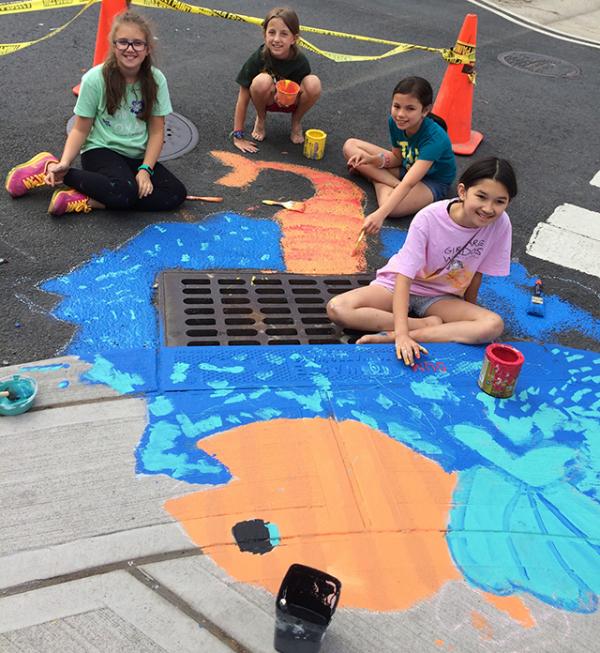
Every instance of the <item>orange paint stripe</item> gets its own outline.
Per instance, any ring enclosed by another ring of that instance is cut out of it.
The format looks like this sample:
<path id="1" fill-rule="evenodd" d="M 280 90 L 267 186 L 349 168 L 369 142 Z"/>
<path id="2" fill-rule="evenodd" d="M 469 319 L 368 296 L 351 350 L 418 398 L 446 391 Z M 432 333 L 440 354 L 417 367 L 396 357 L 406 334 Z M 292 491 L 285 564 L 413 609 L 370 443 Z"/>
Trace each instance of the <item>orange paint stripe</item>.
<path id="1" fill-rule="evenodd" d="M 537 625 L 535 619 L 527 606 L 519 596 L 500 596 L 491 594 L 483 591 L 482 595 L 487 602 L 491 604 L 499 610 L 509 615 L 512 619 L 520 624 L 525 628 L 531 628 Z"/>

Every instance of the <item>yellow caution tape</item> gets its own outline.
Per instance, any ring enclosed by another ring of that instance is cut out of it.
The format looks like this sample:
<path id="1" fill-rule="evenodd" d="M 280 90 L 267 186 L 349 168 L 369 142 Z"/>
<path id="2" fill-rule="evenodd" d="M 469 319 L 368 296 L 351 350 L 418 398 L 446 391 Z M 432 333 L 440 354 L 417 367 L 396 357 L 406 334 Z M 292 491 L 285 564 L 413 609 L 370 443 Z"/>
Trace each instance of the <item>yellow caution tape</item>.
<path id="1" fill-rule="evenodd" d="M 321 49 L 303 38 L 299 38 L 299 45 L 312 52 L 336 62 L 374 61 L 393 56 L 407 51 L 416 49 L 440 54 L 447 63 L 475 66 L 475 46 L 458 41 L 453 49 L 428 47 L 365 36 L 306 26 L 301 26 L 302 31 L 323 35 L 393 46 L 388 51 L 378 55 L 355 55 L 338 53 Z M 64 29 L 92 5 L 102 0 L 29 0 L 29 1 L 0 4 L 0 14 L 12 14 L 85 5 L 76 15 L 64 24 L 45 36 L 35 40 L 20 43 L 0 44 L 0 56 L 15 52 L 50 38 Z M 260 26 L 263 19 L 245 15 L 192 5 L 181 0 L 132 0 L 132 4 L 147 7 L 172 10 L 187 13 L 238 21 Z M 474 71 L 468 74 L 474 80 Z"/>
<path id="2" fill-rule="evenodd" d="M 0 4 L 0 15 L 4 15 L 24 13 L 49 9 L 66 8 L 74 6 L 79 6 L 89 4 L 89 0 L 32 0 L 28 1 L 23 1 Z M 92 0 L 99 3 L 102 0 Z"/>
<path id="3" fill-rule="evenodd" d="M 66 28 L 88 9 L 99 0 L 88 0 L 83 7 L 74 16 L 61 26 L 53 30 L 47 34 L 35 40 L 17 43 L 4 44 L 0 44 L 0 56 L 7 55 L 13 53 L 51 38 Z M 74 4 L 73 0 L 65 0 L 70 1 Z M 76 3 L 81 5 L 81 2 Z"/>

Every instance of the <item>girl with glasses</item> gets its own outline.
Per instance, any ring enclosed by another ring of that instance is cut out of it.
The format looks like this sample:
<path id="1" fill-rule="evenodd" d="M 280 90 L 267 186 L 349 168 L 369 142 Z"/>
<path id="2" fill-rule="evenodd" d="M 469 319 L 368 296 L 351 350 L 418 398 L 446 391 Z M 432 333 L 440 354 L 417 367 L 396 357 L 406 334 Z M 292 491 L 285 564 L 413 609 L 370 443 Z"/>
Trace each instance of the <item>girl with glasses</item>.
<path id="1" fill-rule="evenodd" d="M 75 121 L 66 141 L 60 161 L 47 151 L 10 170 L 6 180 L 6 189 L 15 198 L 38 186 L 64 184 L 69 188 L 55 191 L 47 212 L 56 216 L 71 212 L 87 212 L 97 208 L 120 210 L 165 211 L 178 207 L 185 199 L 187 189 L 158 160 L 164 141 L 165 118 L 172 110 L 166 80 L 162 72 L 152 65 L 153 35 L 147 22 L 140 16 L 131 12 L 126 12 L 115 17 L 109 38 L 112 47 L 104 63 L 91 69 L 83 76 L 78 99 L 74 109 Z M 81 170 L 70 166 L 81 151 Z"/>

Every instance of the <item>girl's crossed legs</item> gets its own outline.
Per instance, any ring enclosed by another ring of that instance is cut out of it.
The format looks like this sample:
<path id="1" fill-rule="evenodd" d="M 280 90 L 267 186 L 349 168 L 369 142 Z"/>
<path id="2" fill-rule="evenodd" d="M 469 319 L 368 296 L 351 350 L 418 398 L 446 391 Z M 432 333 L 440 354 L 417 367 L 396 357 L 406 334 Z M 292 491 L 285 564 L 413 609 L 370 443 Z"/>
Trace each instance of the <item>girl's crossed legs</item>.
<path id="1" fill-rule="evenodd" d="M 372 182 L 374 186 L 379 207 L 384 202 L 392 191 L 400 182 L 400 168 L 379 168 L 373 165 L 367 164 L 354 169 L 358 173 Z M 416 184 L 387 217 L 402 217 L 413 214 L 434 201 L 435 197 L 432 190 L 421 180 Z M 362 140 L 351 138 L 344 143 L 343 152 L 346 160 L 359 153 L 365 153 L 369 155 L 389 154 L 390 150 Z"/>
<path id="2" fill-rule="evenodd" d="M 393 304 L 393 293 L 389 290 L 378 284 L 371 285 L 351 290 L 335 297 L 327 303 L 327 314 L 333 322 L 347 328 L 363 331 L 379 333 L 385 331 L 389 334 L 376 336 L 364 336 L 356 342 L 389 342 L 394 340 L 393 331 L 394 327 Z M 436 316 L 431 316 L 420 318 L 408 318 L 409 335 L 415 338 L 414 332 L 441 325 L 442 319 Z M 368 338 L 380 338 L 373 340 Z"/>
<path id="3" fill-rule="evenodd" d="M 409 336 L 418 342 L 454 342 L 468 344 L 479 344 L 492 341 L 502 334 L 504 327 L 503 319 L 497 314 L 487 309 L 457 297 L 456 299 L 440 299 L 429 306 L 425 312 L 425 317 L 420 320 L 421 324 L 414 326 L 414 319 L 409 317 Z M 357 341 L 359 344 L 370 343 L 395 342 L 393 327 L 384 334 L 378 333 L 364 336 Z M 426 324 L 424 320 L 435 320 Z M 390 291 L 381 288 L 390 295 Z"/>
<path id="4" fill-rule="evenodd" d="M 186 190 L 182 183 L 160 163 L 156 164 L 152 178 L 153 192 L 144 198 L 138 198 L 138 188 L 135 176 L 142 160 L 131 159 L 106 148 L 97 148 L 84 152 L 81 156 L 82 169 L 72 168 L 65 174 L 64 184 L 94 199 L 96 206 L 119 210 L 166 211 L 176 208 L 185 200 Z"/>

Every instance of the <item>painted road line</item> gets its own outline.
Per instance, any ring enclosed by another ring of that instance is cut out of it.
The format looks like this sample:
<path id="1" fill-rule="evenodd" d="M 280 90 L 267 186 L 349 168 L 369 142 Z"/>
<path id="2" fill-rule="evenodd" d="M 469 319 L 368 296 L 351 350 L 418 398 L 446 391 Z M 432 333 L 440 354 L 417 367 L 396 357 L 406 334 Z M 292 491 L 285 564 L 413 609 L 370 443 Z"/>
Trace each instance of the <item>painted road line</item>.
<path id="1" fill-rule="evenodd" d="M 600 171 L 598 171 L 595 175 L 590 181 L 590 184 L 595 186 L 600 187 Z"/>
<path id="2" fill-rule="evenodd" d="M 556 208 L 546 222 L 538 223 L 527 245 L 526 252 L 530 255 L 569 268 L 600 277 L 600 213 L 592 211 L 570 204 L 564 204 Z"/>

